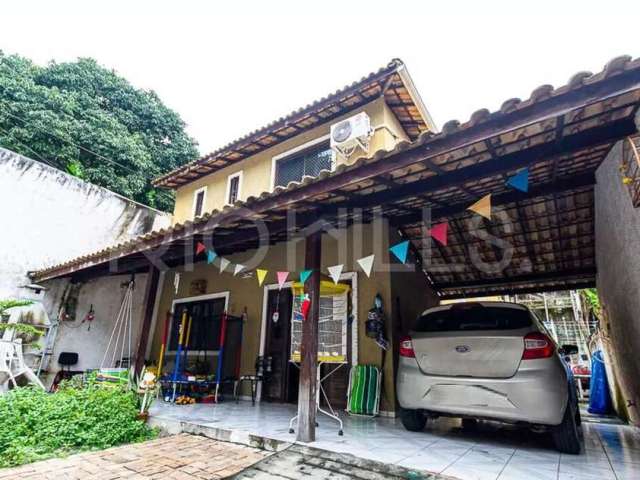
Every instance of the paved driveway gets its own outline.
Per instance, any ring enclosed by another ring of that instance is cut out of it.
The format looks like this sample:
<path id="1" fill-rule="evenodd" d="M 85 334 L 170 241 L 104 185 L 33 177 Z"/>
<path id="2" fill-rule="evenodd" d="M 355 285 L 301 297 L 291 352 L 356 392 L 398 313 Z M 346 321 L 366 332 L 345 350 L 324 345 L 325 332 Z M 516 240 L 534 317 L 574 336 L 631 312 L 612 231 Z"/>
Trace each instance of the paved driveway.
<path id="1" fill-rule="evenodd" d="M 0 480 L 23 480 L 32 479 L 76 480 L 157 479 L 195 480 L 228 478 L 268 456 L 268 453 L 251 447 L 227 443 L 187 434 L 173 436 L 142 443 L 122 446 L 101 451 L 78 454 L 62 459 L 52 459 L 10 469 L 0 469 Z"/>

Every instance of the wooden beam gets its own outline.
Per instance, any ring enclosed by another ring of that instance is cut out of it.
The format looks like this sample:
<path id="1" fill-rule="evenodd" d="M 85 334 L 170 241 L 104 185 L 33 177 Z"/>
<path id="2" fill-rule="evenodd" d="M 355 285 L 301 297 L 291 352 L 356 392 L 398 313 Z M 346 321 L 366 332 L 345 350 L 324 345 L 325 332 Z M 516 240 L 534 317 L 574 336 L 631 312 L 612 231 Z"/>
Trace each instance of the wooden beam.
<path id="1" fill-rule="evenodd" d="M 150 265 L 148 270 L 145 289 L 142 325 L 135 359 L 135 370 L 136 374 L 140 373 L 144 365 L 145 357 L 151 326 L 154 308 L 157 294 L 160 272 L 155 266 Z"/>
<path id="2" fill-rule="evenodd" d="M 316 413 L 317 401 L 317 380 L 318 366 L 317 362 L 320 289 L 321 247 L 321 230 L 310 234 L 306 237 L 305 264 L 305 269 L 312 270 L 312 274 L 305 283 L 304 290 L 309 296 L 311 303 L 307 318 L 303 321 L 301 351 L 301 361 L 298 400 L 298 417 L 297 440 L 303 442 L 315 442 Z"/>

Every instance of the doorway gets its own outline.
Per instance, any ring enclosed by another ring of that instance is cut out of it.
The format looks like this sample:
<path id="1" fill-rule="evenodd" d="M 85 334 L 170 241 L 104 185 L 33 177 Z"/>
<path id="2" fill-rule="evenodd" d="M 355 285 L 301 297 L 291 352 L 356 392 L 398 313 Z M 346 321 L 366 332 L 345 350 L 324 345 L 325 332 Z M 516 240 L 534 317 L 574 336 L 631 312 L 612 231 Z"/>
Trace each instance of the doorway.
<path id="1" fill-rule="evenodd" d="M 291 403 L 297 403 L 299 375 L 296 366 L 290 363 L 291 316 L 293 295 L 290 287 L 284 287 L 280 289 L 269 289 L 267 294 L 266 323 L 266 331 L 264 357 L 271 357 L 271 364 L 272 370 L 262 389 L 262 398 L 268 402 Z"/>
<path id="2" fill-rule="evenodd" d="M 262 355 L 272 357 L 272 374 L 261 388 L 260 398 L 268 402 L 297 403 L 299 382 L 299 366 L 290 362 L 291 354 L 291 319 L 293 304 L 292 282 L 286 282 L 281 289 L 276 285 L 265 286 L 263 300 Z M 346 408 L 350 367 L 357 363 L 357 275 L 351 272 L 341 274 L 340 283 L 349 286 L 347 317 L 347 363 L 342 365 L 334 364 L 324 364 L 321 368 L 322 378 L 334 370 L 322 384 L 326 394 L 334 408 Z M 321 397 L 321 403 L 325 404 L 325 398 Z"/>

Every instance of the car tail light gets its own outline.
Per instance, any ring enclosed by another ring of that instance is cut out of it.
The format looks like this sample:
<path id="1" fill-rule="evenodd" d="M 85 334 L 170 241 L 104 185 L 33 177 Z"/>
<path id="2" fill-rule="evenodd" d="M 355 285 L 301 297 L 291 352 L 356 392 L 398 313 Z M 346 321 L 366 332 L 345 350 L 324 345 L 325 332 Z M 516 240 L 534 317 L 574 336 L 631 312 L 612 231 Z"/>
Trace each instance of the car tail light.
<path id="1" fill-rule="evenodd" d="M 552 356 L 555 350 L 555 347 L 552 341 L 545 335 L 539 332 L 532 332 L 524 336 L 524 351 L 522 357 L 523 360 L 548 358 Z"/>
<path id="2" fill-rule="evenodd" d="M 415 354 L 414 351 L 411 337 L 407 336 L 400 339 L 399 354 L 400 356 L 410 358 L 415 358 Z"/>

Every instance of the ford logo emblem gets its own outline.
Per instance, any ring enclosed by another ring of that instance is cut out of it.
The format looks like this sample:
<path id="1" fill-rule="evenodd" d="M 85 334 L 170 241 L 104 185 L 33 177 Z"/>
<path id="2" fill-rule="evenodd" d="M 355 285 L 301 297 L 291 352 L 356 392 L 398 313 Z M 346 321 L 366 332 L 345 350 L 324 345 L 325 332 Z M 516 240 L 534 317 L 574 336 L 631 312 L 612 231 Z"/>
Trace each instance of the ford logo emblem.
<path id="1" fill-rule="evenodd" d="M 469 352 L 470 348 L 468 346 L 464 345 L 459 345 L 455 347 L 456 352 L 461 353 L 465 353 Z"/>

